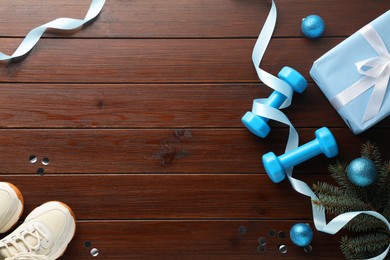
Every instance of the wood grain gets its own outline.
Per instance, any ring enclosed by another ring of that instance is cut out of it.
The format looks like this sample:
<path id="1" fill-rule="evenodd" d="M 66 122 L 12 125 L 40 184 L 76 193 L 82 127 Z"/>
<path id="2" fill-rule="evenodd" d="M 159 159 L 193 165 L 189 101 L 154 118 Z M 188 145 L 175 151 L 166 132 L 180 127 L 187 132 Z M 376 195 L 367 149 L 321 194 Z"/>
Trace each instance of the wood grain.
<path id="1" fill-rule="evenodd" d="M 121 39 L 43 39 L 22 62 L 1 63 L 0 78 L 1 82 L 72 83 L 196 83 L 259 82 L 258 78 L 251 60 L 251 55 L 256 39 L 183 39 L 179 41 L 175 39 L 133 39 L 129 40 Z M 272 74 L 277 74 L 281 68 L 287 65 L 297 69 L 311 82 L 308 72 L 313 62 L 331 48 L 344 39 L 340 38 L 324 39 L 318 42 L 302 38 L 302 39 L 290 38 L 292 39 L 276 39 L 272 41 L 265 55 L 261 67 Z M 19 39 L 0 39 L 0 44 L 10 53 L 19 43 Z"/>
<path id="2" fill-rule="evenodd" d="M 139 85 L 119 84 L 82 84 L 71 85 L 61 84 L 2 84 L 0 88 L 0 128 L 139 128 L 144 127 L 153 128 L 187 128 L 196 127 L 209 128 L 222 127 L 226 128 L 235 127 L 243 127 L 240 119 L 246 111 L 251 110 L 252 99 L 269 96 L 271 89 L 261 84 L 143 84 Z M 312 126 L 321 125 L 344 127 L 345 123 L 333 108 L 316 85 L 310 84 L 305 92 L 295 96 L 291 107 L 284 111 L 297 128 L 307 126 L 309 121 Z M 390 126 L 390 119 L 384 121 L 378 126 Z M 281 125 L 270 122 L 272 128 L 277 128 Z M 327 113 L 325 117 L 318 115 Z"/>
<path id="3" fill-rule="evenodd" d="M 28 161 L 31 155 L 39 156 L 40 161 L 44 156 L 50 158 L 50 166 L 44 167 L 47 174 L 54 173 L 264 173 L 261 161 L 261 156 L 270 151 L 280 154 L 284 153 L 288 132 L 286 128 L 273 130 L 265 140 L 257 138 L 244 129 L 176 129 L 91 130 L 36 130 L 32 129 L 12 130 L 2 130 L 0 137 L 0 153 L 5 163 L 0 165 L 0 173 L 23 173 L 36 174 L 40 163 L 32 164 Z M 341 142 L 339 160 L 351 160 L 359 156 L 360 147 L 366 138 L 377 142 L 382 149 L 384 158 L 389 157 L 390 150 L 384 148 L 389 147 L 388 128 L 373 129 L 360 136 L 355 136 L 348 128 L 333 128 L 333 134 Z M 327 172 L 327 166 L 332 161 L 323 156 L 317 156 L 308 163 L 304 163 L 296 167 L 295 172 Z M 302 143 L 313 140 L 315 129 L 302 127 L 299 131 Z"/>
<path id="4" fill-rule="evenodd" d="M 109 0 L 106 4 L 97 21 L 71 34 L 63 33 L 48 33 L 47 37 L 65 37 L 118 38 L 152 38 L 215 37 L 257 37 L 271 5 L 271 1 L 248 0 L 244 1 L 209 0 L 167 0 L 163 1 L 143 0 L 124 1 L 120 0 Z M 346 0 L 342 1 L 334 0 L 327 0 L 325 4 L 321 1 L 313 1 L 308 4 L 306 0 L 277 1 L 278 13 L 278 20 L 275 33 L 275 37 L 301 37 L 300 27 L 301 19 L 312 13 L 321 15 L 326 22 L 327 28 L 324 36 L 348 36 L 390 8 L 390 2 L 381 0 Z M 71 0 L 64 2 L 59 0 L 26 2 L 22 0 L 15 0 L 3 5 L 2 20 L 0 24 L 0 36 L 24 37 L 29 30 L 56 18 L 61 17 L 83 18 L 91 1 L 87 0 Z"/>
<path id="5" fill-rule="evenodd" d="M 308 254 L 292 244 L 288 237 L 282 240 L 266 235 L 271 228 L 288 234 L 291 226 L 298 222 L 310 222 L 312 218 L 309 199 L 295 192 L 286 180 L 278 185 L 271 182 L 262 167 L 261 156 L 267 152 L 283 153 L 288 133 L 286 126 L 271 122 L 272 131 L 266 139 L 257 138 L 243 127 L 239 119 L 251 107 L 253 98 L 267 97 L 271 90 L 259 82 L 251 60 L 252 49 L 270 8 L 271 1 L 238 0 L 109 0 L 97 20 L 80 29 L 67 33 L 50 31 L 24 59 L 0 63 L 0 180 L 11 182 L 20 188 L 25 198 L 25 210 L 22 221 L 33 208 L 49 200 L 60 200 L 70 205 L 77 216 L 77 233 L 61 260 L 91 259 L 90 251 L 93 246 L 100 250 L 99 259 L 287 259 L 343 259 L 337 242 L 340 237 L 315 232 L 312 254 Z M 260 66 L 275 76 L 283 66 L 291 66 L 303 74 L 311 83 L 307 91 L 294 97 L 292 106 L 284 111 L 300 133 L 300 144 L 312 140 L 316 129 L 328 125 L 339 143 L 340 154 L 335 160 L 319 156 L 296 167 L 294 175 L 311 185 L 320 180 L 330 181 L 327 166 L 336 160 L 349 161 L 358 157 L 361 144 L 367 140 L 377 142 L 384 158 L 390 158 L 389 118 L 359 136 L 354 136 L 309 76 L 309 69 L 315 60 L 357 30 L 390 8 L 390 2 L 381 0 L 329 0 L 320 1 L 292 0 L 278 2 L 278 21 L 273 38 Z M 30 29 L 59 17 L 83 18 L 91 0 L 46 1 L 38 0 L 13 0 L 2 3 L 0 30 L 0 51 L 9 54 L 13 52 Z M 327 26 L 324 37 L 314 41 L 304 38 L 300 31 L 301 18 L 313 13 L 323 16 Z M 257 253 L 258 239 L 263 236 L 267 238 L 266 253 Z M 282 243 L 288 246 L 287 254 L 278 253 L 277 246 Z M 38 156 L 38 162 L 31 164 L 28 159 L 32 155 Z M 51 163 L 45 166 L 40 163 L 45 156 Z M 92 241 L 92 247 L 85 248 L 84 241 Z M 43 177 L 37 174 L 39 168 L 43 169 Z"/>
<path id="6" fill-rule="evenodd" d="M 95 247 L 100 251 L 99 258 L 103 259 L 199 259 L 257 259 L 261 258 L 274 259 L 294 259 L 301 258 L 330 259 L 342 259 L 335 237 L 322 233 L 316 232 L 312 245 L 314 250 L 308 255 L 299 247 L 293 245 L 287 237 L 282 240 L 276 237 L 269 237 L 267 232 L 271 229 L 284 232 L 288 235 L 289 229 L 296 222 L 290 221 L 259 221 L 255 220 L 241 221 L 144 221 L 107 221 L 79 222 L 77 233 L 69 248 L 62 259 L 91 259 L 90 252 L 91 248 Z M 266 253 L 257 253 L 258 240 L 261 236 L 266 238 Z M 282 254 L 276 249 L 280 243 L 286 244 L 288 250 L 287 254 Z M 84 247 L 84 241 L 90 241 L 93 245 L 89 248 Z M 246 232 L 240 232 L 240 228 Z"/>
<path id="7" fill-rule="evenodd" d="M 224 174 L 193 174 L 189 175 L 173 174 L 146 174 L 124 175 L 56 175 L 34 176 L 1 176 L 2 180 L 16 184 L 25 196 L 25 209 L 24 216 L 36 207 L 48 200 L 47 193 L 52 198 L 65 202 L 76 212 L 78 220 L 100 220 L 109 219 L 113 220 L 134 219 L 271 219 L 310 219 L 311 212 L 310 199 L 302 196 L 293 190 L 287 181 L 277 185 L 271 182 L 266 175 L 252 174 Z M 295 177 L 305 180 L 311 185 L 320 180 L 329 180 L 329 174 L 313 174 L 305 176 L 299 174 Z M 44 193 L 35 191 L 45 189 Z"/>

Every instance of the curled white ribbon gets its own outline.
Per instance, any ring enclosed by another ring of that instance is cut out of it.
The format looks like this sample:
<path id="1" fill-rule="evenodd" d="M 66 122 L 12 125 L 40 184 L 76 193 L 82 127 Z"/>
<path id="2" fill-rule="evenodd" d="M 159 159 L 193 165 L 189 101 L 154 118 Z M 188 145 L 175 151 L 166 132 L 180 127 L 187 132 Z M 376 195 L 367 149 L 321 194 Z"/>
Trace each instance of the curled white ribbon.
<path id="1" fill-rule="evenodd" d="M 48 28 L 62 30 L 73 30 L 79 27 L 95 18 L 100 12 L 105 4 L 105 0 L 93 0 L 84 19 L 63 18 L 59 18 L 49 22 L 45 24 L 35 28 L 30 31 L 16 50 L 12 55 L 7 55 L 1 52 L 0 53 L 0 60 L 9 60 L 20 57 L 28 53 L 36 44 L 39 40 L 43 34 Z"/>
<path id="2" fill-rule="evenodd" d="M 284 108 L 288 107 L 291 103 L 293 92 L 292 88 L 287 83 L 271 74 L 265 71 L 259 67 L 264 54 L 272 36 L 275 26 L 277 18 L 277 10 L 274 1 L 272 1 L 272 6 L 264 25 L 255 44 L 252 54 L 252 60 L 257 73 L 258 77 L 264 84 L 273 89 L 284 95 L 286 99 L 280 108 Z M 255 99 L 253 102 L 252 112 L 255 113 L 256 108 L 255 108 L 258 103 L 263 104 L 266 99 Z"/>
<path id="3" fill-rule="evenodd" d="M 360 32 L 373 49 L 376 51 L 379 56 L 371 58 L 355 63 L 358 72 L 365 76 L 338 94 L 330 101 L 337 111 L 338 110 L 373 87 L 374 88 L 361 122 L 362 124 L 376 116 L 379 112 L 381 107 L 387 90 L 390 77 L 390 55 L 382 39 L 373 27 L 369 24 L 360 30 Z"/>
<path id="4" fill-rule="evenodd" d="M 390 231 L 390 224 L 384 216 L 377 212 L 371 211 L 361 211 L 344 213 L 337 216 L 327 224 L 325 211 L 323 207 L 318 207 L 312 202 L 319 199 L 316 195 L 306 183 L 293 177 L 292 176 L 293 168 L 289 168 L 286 172 L 287 177 L 291 184 L 294 190 L 302 194 L 311 198 L 312 204 L 313 221 L 316 229 L 319 231 L 331 234 L 334 234 L 341 230 L 347 223 L 360 214 L 366 214 L 377 218 L 385 223 Z M 273 0 L 272 1 L 272 6 L 263 28 L 253 50 L 252 57 L 254 64 L 260 80 L 273 89 L 281 92 L 288 97 L 288 99 L 284 107 L 288 106 L 291 101 L 292 92 L 287 92 L 287 89 L 292 90 L 288 85 L 285 89 L 284 84 L 286 82 L 276 80 L 277 78 L 259 68 L 260 63 L 272 35 L 276 22 L 276 7 Z M 256 99 L 253 103 L 252 112 L 256 115 L 283 123 L 289 127 L 289 133 L 285 151 L 287 152 L 298 147 L 299 140 L 299 136 L 296 130 L 285 114 L 278 109 L 263 104 L 265 99 Z M 379 255 L 368 260 L 381 260 L 387 255 L 390 249 L 390 244 L 386 250 Z M 386 48 L 384 49 L 377 50 L 378 53 L 383 53 Z M 375 63 L 376 59 L 366 63 L 367 64 Z M 378 72 L 371 71 L 367 73 L 376 73 Z M 366 76 L 369 78 L 372 76 Z"/>

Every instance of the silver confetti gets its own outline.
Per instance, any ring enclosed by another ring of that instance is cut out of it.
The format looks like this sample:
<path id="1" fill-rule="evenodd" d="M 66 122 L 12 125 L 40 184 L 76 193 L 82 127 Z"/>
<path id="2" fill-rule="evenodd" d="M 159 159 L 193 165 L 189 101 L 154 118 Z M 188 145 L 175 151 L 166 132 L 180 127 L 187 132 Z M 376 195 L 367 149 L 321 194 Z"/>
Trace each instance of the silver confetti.
<path id="1" fill-rule="evenodd" d="M 279 245 L 278 248 L 279 252 L 283 254 L 287 253 L 287 246 L 283 244 Z"/>
<path id="2" fill-rule="evenodd" d="M 310 245 L 308 245 L 304 247 L 304 251 L 307 253 L 311 253 L 312 251 L 312 246 Z"/>
<path id="3" fill-rule="evenodd" d="M 92 248 L 90 252 L 91 256 L 96 257 L 99 255 L 99 252 L 97 248 L 93 248 L 93 250 Z"/>

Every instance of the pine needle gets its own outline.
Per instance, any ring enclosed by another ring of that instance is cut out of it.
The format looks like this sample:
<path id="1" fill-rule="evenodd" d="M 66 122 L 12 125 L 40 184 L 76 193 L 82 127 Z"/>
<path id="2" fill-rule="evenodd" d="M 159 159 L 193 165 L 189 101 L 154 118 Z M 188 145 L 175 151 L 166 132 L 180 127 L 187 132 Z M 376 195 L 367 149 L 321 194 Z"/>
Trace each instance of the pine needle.
<path id="1" fill-rule="evenodd" d="M 342 194 L 344 195 L 339 196 L 319 195 L 319 200 L 314 202 L 315 205 L 322 206 L 324 207 L 327 213 L 332 214 L 339 214 L 347 212 L 356 211 L 369 210 L 373 210 L 371 206 L 371 205 L 368 204 L 355 197 L 352 197 L 346 194 Z"/>
<path id="2" fill-rule="evenodd" d="M 336 215 L 353 211 L 363 211 L 367 210 L 379 212 L 388 220 L 390 220 L 390 161 L 382 163 L 382 158 L 378 148 L 371 142 L 367 142 L 362 145 L 361 152 L 362 157 L 372 160 L 376 166 L 378 175 L 375 183 L 367 187 L 359 187 L 354 185 L 348 178 L 347 172 L 348 164 L 339 162 L 329 166 L 329 171 L 338 186 L 333 185 L 323 182 L 319 182 L 313 185 L 313 189 L 319 199 L 311 202 L 317 206 L 324 208 L 327 214 Z M 342 237 L 340 244 L 341 249 L 347 259 L 364 259 L 373 257 L 379 255 L 386 249 L 390 242 L 390 232 L 386 224 L 374 217 L 366 214 L 361 214 L 352 220 L 345 226 L 347 229 L 360 235 L 353 237 Z M 390 255 L 385 258 L 390 259 Z"/>
<path id="3" fill-rule="evenodd" d="M 368 233 L 359 236 L 353 237 L 343 237 L 341 241 L 341 249 L 345 255 L 348 255 L 347 259 L 358 259 L 370 257 L 374 256 L 374 252 L 376 255 L 380 251 L 384 251 L 390 242 L 390 238 L 386 234 L 376 233 Z"/>
<path id="4" fill-rule="evenodd" d="M 326 196 L 324 195 L 333 196 L 339 196 L 344 195 L 344 191 L 340 188 L 339 187 L 322 182 L 318 182 L 316 186 L 316 184 L 313 184 L 313 189 L 317 196 Z"/>
<path id="5" fill-rule="evenodd" d="M 344 227 L 353 232 L 369 232 L 376 231 L 380 230 L 387 231 L 387 227 L 385 223 L 382 221 L 370 215 L 364 214 L 360 214 L 349 222 L 349 223 Z"/>
<path id="6" fill-rule="evenodd" d="M 374 145 L 376 144 L 369 141 L 366 142 L 366 143 L 362 145 L 361 151 L 361 155 L 363 158 L 367 158 L 371 160 L 378 166 L 380 166 L 382 162 L 381 153 L 380 155 L 379 149 Z"/>

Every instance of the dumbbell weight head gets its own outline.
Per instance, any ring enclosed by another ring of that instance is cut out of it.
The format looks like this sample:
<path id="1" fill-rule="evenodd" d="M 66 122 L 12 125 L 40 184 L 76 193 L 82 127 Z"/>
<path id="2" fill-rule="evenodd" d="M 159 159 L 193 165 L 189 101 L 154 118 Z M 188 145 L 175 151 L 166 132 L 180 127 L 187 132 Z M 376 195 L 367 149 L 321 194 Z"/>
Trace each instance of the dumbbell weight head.
<path id="1" fill-rule="evenodd" d="M 326 157 L 330 158 L 335 157 L 338 153 L 338 148 L 337 143 L 333 135 L 328 128 L 324 127 L 321 128 L 315 131 L 316 140 L 317 140 L 321 147 L 322 151 L 322 152 Z"/>
<path id="2" fill-rule="evenodd" d="M 243 124 L 254 134 L 262 138 L 266 137 L 270 133 L 270 128 L 267 123 L 269 119 L 261 117 L 257 115 L 252 112 L 247 112 L 242 118 Z M 295 92 L 302 93 L 306 88 L 308 84 L 304 77 L 298 72 L 290 67 L 286 66 L 278 73 L 278 77 L 287 83 Z M 276 91 L 274 91 L 270 96 L 265 104 L 275 108 L 279 108 L 287 98 L 284 95 Z"/>
<path id="3" fill-rule="evenodd" d="M 274 183 L 278 183 L 284 180 L 286 173 L 285 174 L 285 169 L 283 168 L 279 159 L 273 152 L 266 153 L 268 154 L 263 155 L 262 159 L 264 167 L 269 177 Z"/>
<path id="4" fill-rule="evenodd" d="M 307 88 L 308 84 L 304 77 L 297 71 L 290 67 L 286 66 L 282 68 L 278 74 L 278 77 L 290 85 L 295 92 L 300 93 L 301 93 Z"/>
<path id="5" fill-rule="evenodd" d="M 242 122 L 247 128 L 250 131 L 254 134 L 262 138 L 264 138 L 269 134 L 270 130 L 270 128 L 265 120 L 261 117 L 257 115 L 252 112 L 248 111 L 242 118 Z"/>

